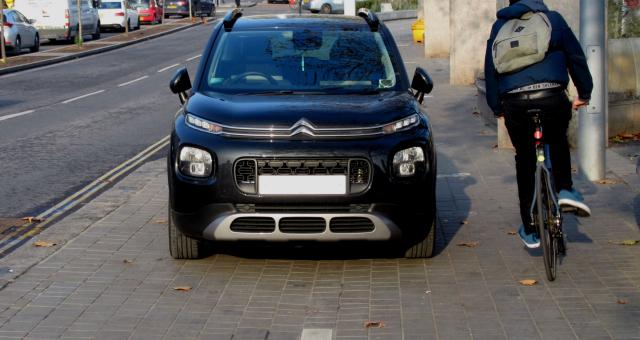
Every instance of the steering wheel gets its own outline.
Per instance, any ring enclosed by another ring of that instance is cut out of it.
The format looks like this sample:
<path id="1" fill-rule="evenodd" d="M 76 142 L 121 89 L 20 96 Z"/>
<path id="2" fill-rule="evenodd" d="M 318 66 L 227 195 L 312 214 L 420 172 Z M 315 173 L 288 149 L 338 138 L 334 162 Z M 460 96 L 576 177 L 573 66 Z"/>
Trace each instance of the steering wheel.
<path id="1" fill-rule="evenodd" d="M 234 78 L 230 78 L 225 82 L 229 85 L 238 83 L 240 80 L 245 79 L 250 76 L 256 76 L 261 77 L 265 79 L 272 85 L 277 86 L 278 84 L 276 80 L 271 76 L 267 74 L 261 72 L 253 71 L 249 71 L 251 72 L 246 72 L 241 74 Z"/>

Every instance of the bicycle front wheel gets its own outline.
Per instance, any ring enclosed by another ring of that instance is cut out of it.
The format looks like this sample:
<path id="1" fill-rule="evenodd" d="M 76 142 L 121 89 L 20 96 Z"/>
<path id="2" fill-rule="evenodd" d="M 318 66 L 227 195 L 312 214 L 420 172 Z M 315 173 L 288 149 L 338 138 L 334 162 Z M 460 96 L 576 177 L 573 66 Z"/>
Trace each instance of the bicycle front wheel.
<path id="1" fill-rule="evenodd" d="M 554 221 L 552 195 L 549 191 L 548 186 L 549 181 L 548 174 L 542 167 L 538 167 L 536 171 L 536 180 L 535 184 L 536 196 L 536 211 L 535 222 L 539 233 L 541 245 L 543 249 L 543 256 L 546 274 L 549 281 L 554 281 L 556 277 L 556 270 L 558 262 L 558 247 L 557 240 L 551 232 Z"/>

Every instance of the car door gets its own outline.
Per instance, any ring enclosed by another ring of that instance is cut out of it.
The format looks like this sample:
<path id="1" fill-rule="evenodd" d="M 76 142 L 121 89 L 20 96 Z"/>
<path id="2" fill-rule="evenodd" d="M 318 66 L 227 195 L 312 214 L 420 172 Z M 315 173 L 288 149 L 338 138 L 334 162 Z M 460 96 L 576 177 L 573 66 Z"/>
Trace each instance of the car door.
<path id="1" fill-rule="evenodd" d="M 34 46 L 35 36 L 37 31 L 36 28 L 31 25 L 26 17 L 17 11 L 13 11 L 14 14 L 14 18 L 16 18 L 18 23 L 21 36 L 23 36 L 22 44 L 26 47 L 30 47 Z"/>
<path id="2" fill-rule="evenodd" d="M 34 38 L 31 33 L 28 29 L 25 20 L 24 22 L 18 12 L 14 11 L 10 11 L 8 14 L 10 22 L 12 20 L 16 28 L 17 33 L 21 39 L 21 47 L 29 47 L 33 45 L 33 40 Z"/>
<path id="3" fill-rule="evenodd" d="M 81 5 L 83 25 L 83 34 L 89 34 L 94 32 L 95 30 L 96 19 L 93 14 L 93 8 L 88 0 L 82 0 Z"/>

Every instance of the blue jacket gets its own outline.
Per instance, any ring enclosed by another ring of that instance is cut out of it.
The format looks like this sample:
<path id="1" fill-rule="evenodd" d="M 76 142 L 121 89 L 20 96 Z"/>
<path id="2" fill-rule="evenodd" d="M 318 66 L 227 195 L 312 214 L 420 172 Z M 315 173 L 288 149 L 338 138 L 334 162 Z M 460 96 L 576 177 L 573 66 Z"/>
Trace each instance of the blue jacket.
<path id="1" fill-rule="evenodd" d="M 559 13 L 549 10 L 542 0 L 522 0 L 510 6 L 502 9 L 497 14 L 497 20 L 494 24 L 487 45 L 485 60 L 486 97 L 489 105 L 496 115 L 500 115 L 504 113 L 501 103 L 501 95 L 520 87 L 537 83 L 552 82 L 559 83 L 566 87 L 569 82 L 569 72 L 578 91 L 579 98 L 586 100 L 590 99 L 593 86 L 592 78 L 581 45 L 564 19 Z M 501 27 L 510 19 L 517 18 L 530 11 L 537 12 L 544 12 L 550 20 L 552 31 L 549 49 L 544 60 L 529 66 L 519 71 L 507 74 L 498 74 L 493 63 L 492 54 L 492 45 Z"/>

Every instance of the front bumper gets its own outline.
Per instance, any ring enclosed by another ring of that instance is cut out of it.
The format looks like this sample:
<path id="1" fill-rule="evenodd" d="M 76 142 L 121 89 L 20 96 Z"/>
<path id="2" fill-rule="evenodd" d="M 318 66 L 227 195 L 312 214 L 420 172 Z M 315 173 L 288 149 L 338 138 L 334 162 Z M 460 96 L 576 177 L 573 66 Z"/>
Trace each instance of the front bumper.
<path id="1" fill-rule="evenodd" d="M 258 240 L 265 241 L 379 241 L 397 239 L 416 233 L 423 233 L 435 215 L 435 157 L 428 127 L 425 122 L 413 130 L 377 138 L 348 140 L 322 140 L 310 141 L 237 139 L 218 136 L 195 130 L 185 125 L 183 114 L 176 118 L 168 162 L 171 220 L 182 232 L 191 237 L 220 241 Z M 250 193 L 240 188 L 237 182 L 236 168 L 238 160 L 247 159 L 362 159 L 368 161 L 371 170 L 369 182 L 365 189 L 342 195 L 303 195 L 275 196 Z M 176 156 L 182 146 L 195 146 L 209 151 L 214 159 L 214 174 L 210 178 L 198 179 L 185 176 L 177 170 Z M 391 167 L 393 156 L 397 151 L 414 146 L 422 146 L 426 159 L 426 169 L 407 179 L 395 176 Z M 307 229 L 304 220 L 313 226 Z"/>

